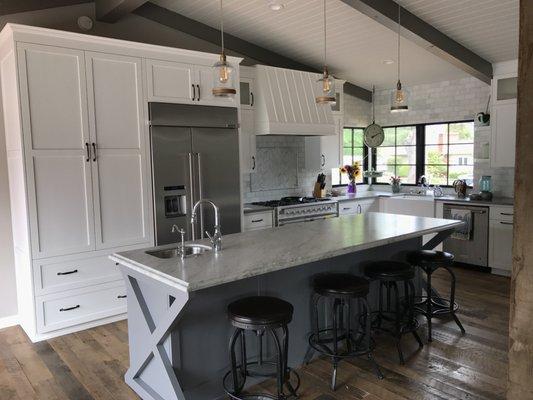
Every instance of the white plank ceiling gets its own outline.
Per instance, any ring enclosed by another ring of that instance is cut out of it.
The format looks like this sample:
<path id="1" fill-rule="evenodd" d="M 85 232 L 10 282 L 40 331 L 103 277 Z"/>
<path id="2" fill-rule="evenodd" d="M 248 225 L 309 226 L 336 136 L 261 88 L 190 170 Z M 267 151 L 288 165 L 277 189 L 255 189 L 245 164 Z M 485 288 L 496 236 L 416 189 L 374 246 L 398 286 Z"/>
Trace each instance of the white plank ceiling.
<path id="1" fill-rule="evenodd" d="M 225 30 L 229 33 L 305 64 L 319 68 L 322 64 L 323 40 L 322 15 L 322 0 L 282 0 L 286 7 L 279 12 L 270 11 L 267 0 L 224 0 Z M 390 30 L 338 0 L 328 0 L 328 64 L 335 75 L 366 88 L 370 88 L 374 84 L 378 89 L 393 87 L 396 80 L 396 63 L 389 65 L 383 64 L 384 60 L 396 60 L 396 33 Z M 406 85 L 410 85 L 456 79 L 469 75 L 416 45 L 402 38 L 402 82 Z M 219 28 L 219 0 L 151 0 L 156 4 L 213 27 Z M 440 19 L 439 14 L 430 13 L 431 8 L 426 4 L 455 3 L 479 3 L 518 2 L 518 0 L 450 0 L 445 1 L 423 0 L 403 0 L 407 9 L 411 11 L 411 6 L 425 10 L 429 18 Z M 495 45 L 486 50 L 487 53 L 499 48 L 499 54 L 493 58 L 499 60 L 503 57 L 512 57 L 503 53 L 503 49 Z M 468 35 L 469 21 L 463 20 L 465 25 L 458 35 L 462 37 Z M 482 44 L 482 33 L 477 33 L 473 42 Z M 486 23 L 495 25 L 498 20 Z M 455 25 L 447 25 L 454 31 Z M 484 13 L 482 6 L 478 12 Z M 479 29 L 482 24 L 475 24 Z M 488 34 L 491 28 L 486 28 Z"/>
<path id="2" fill-rule="evenodd" d="M 426 0 L 396 0 L 405 8 L 442 32 L 471 50 L 488 61 L 493 62 L 507 61 L 518 58 L 519 0 L 448 0 L 444 1 Z"/>

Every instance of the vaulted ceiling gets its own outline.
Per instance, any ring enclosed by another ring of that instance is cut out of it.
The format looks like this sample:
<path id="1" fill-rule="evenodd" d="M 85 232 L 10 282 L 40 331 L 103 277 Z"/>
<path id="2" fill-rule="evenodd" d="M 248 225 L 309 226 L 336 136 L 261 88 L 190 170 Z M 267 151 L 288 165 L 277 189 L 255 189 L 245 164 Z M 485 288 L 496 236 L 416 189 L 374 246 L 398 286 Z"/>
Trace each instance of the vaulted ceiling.
<path id="1" fill-rule="evenodd" d="M 322 28 L 322 0 L 287 0 L 281 1 L 285 6 L 281 11 L 275 12 L 269 9 L 267 0 L 224 0 L 225 29 L 229 33 L 310 66 L 320 67 L 322 60 L 323 33 Z M 392 87 L 396 78 L 396 33 L 339 0 L 328 0 L 328 64 L 333 73 L 367 89 L 375 84 L 377 88 Z M 417 0 L 398 0 L 401 5 L 460 43 L 492 62 L 516 58 L 518 42 L 518 0 L 453 0 L 439 1 Z M 402 42 L 402 81 L 408 85 L 455 79 L 468 76 L 468 74 L 416 44 L 404 38 Z M 152 0 L 153 3 L 213 27 L 219 27 L 218 0 Z M 393 64 L 384 64 L 385 60 L 393 60 Z"/>

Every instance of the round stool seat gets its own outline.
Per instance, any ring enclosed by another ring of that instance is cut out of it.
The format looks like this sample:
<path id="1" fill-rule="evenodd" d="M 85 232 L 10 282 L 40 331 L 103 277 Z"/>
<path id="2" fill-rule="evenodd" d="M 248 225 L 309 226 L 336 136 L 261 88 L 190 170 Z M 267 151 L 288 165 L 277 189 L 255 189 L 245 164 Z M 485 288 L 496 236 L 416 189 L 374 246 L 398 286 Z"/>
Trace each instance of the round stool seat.
<path id="1" fill-rule="evenodd" d="M 407 263 L 404 262 L 387 260 L 383 261 L 374 262 L 366 267 L 365 268 L 365 275 L 369 278 L 374 280 L 389 281 L 400 281 L 414 279 L 414 267 Z"/>
<path id="2" fill-rule="evenodd" d="M 347 273 L 325 273 L 315 277 L 313 285 L 315 292 L 323 296 L 342 297 L 365 297 L 369 292 L 369 283 L 366 279 Z"/>
<path id="3" fill-rule="evenodd" d="M 454 258 L 453 254 L 447 252 L 431 250 L 420 250 L 409 253 L 407 258 L 410 263 L 422 267 L 428 267 L 432 268 L 445 265 L 449 265 L 453 262 Z"/>
<path id="4" fill-rule="evenodd" d="M 228 309 L 228 315 L 233 325 L 242 329 L 251 329 L 261 326 L 267 327 L 272 326 L 286 325 L 292 320 L 293 310 L 293 306 L 289 303 L 276 297 L 264 296 L 252 296 L 237 300 L 229 304 Z"/>

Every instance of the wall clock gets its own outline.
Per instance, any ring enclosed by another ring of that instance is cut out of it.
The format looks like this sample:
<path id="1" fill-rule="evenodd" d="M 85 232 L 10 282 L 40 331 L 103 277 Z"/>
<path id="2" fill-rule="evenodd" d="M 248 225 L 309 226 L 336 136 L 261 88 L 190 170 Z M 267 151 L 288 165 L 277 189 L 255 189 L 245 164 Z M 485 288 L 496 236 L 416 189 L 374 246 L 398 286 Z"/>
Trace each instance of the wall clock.
<path id="1" fill-rule="evenodd" d="M 364 133 L 364 142 L 368 147 L 373 148 L 380 146 L 383 142 L 385 137 L 383 128 L 379 125 L 375 123 L 375 91 L 373 86 L 372 91 L 372 100 L 373 122 L 365 128 Z"/>

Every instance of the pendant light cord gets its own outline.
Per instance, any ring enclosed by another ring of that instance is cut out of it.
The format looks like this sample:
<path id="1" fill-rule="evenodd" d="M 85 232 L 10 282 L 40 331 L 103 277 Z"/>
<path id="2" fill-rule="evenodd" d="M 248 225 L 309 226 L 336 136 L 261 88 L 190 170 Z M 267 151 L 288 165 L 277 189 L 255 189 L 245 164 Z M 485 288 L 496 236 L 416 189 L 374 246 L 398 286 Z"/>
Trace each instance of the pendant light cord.
<path id="1" fill-rule="evenodd" d="M 399 3 L 398 5 L 398 36 L 397 55 L 398 63 L 397 67 L 398 77 L 398 81 L 400 81 L 400 50 L 401 42 L 400 38 L 401 20 L 401 7 Z"/>
<path id="2" fill-rule="evenodd" d="M 375 123 L 375 87 L 373 84 L 372 89 L 372 109 L 373 115 L 372 113 L 373 123 Z"/>
<path id="3" fill-rule="evenodd" d="M 221 45 L 222 53 L 224 53 L 224 32 L 223 13 L 223 0 L 220 0 L 220 22 L 221 40 Z"/>
<path id="4" fill-rule="evenodd" d="M 324 0 L 323 3 L 323 16 L 324 22 L 323 20 L 324 28 L 324 65 L 326 68 L 326 54 L 327 44 L 326 39 L 327 41 L 326 28 L 326 0 Z"/>

